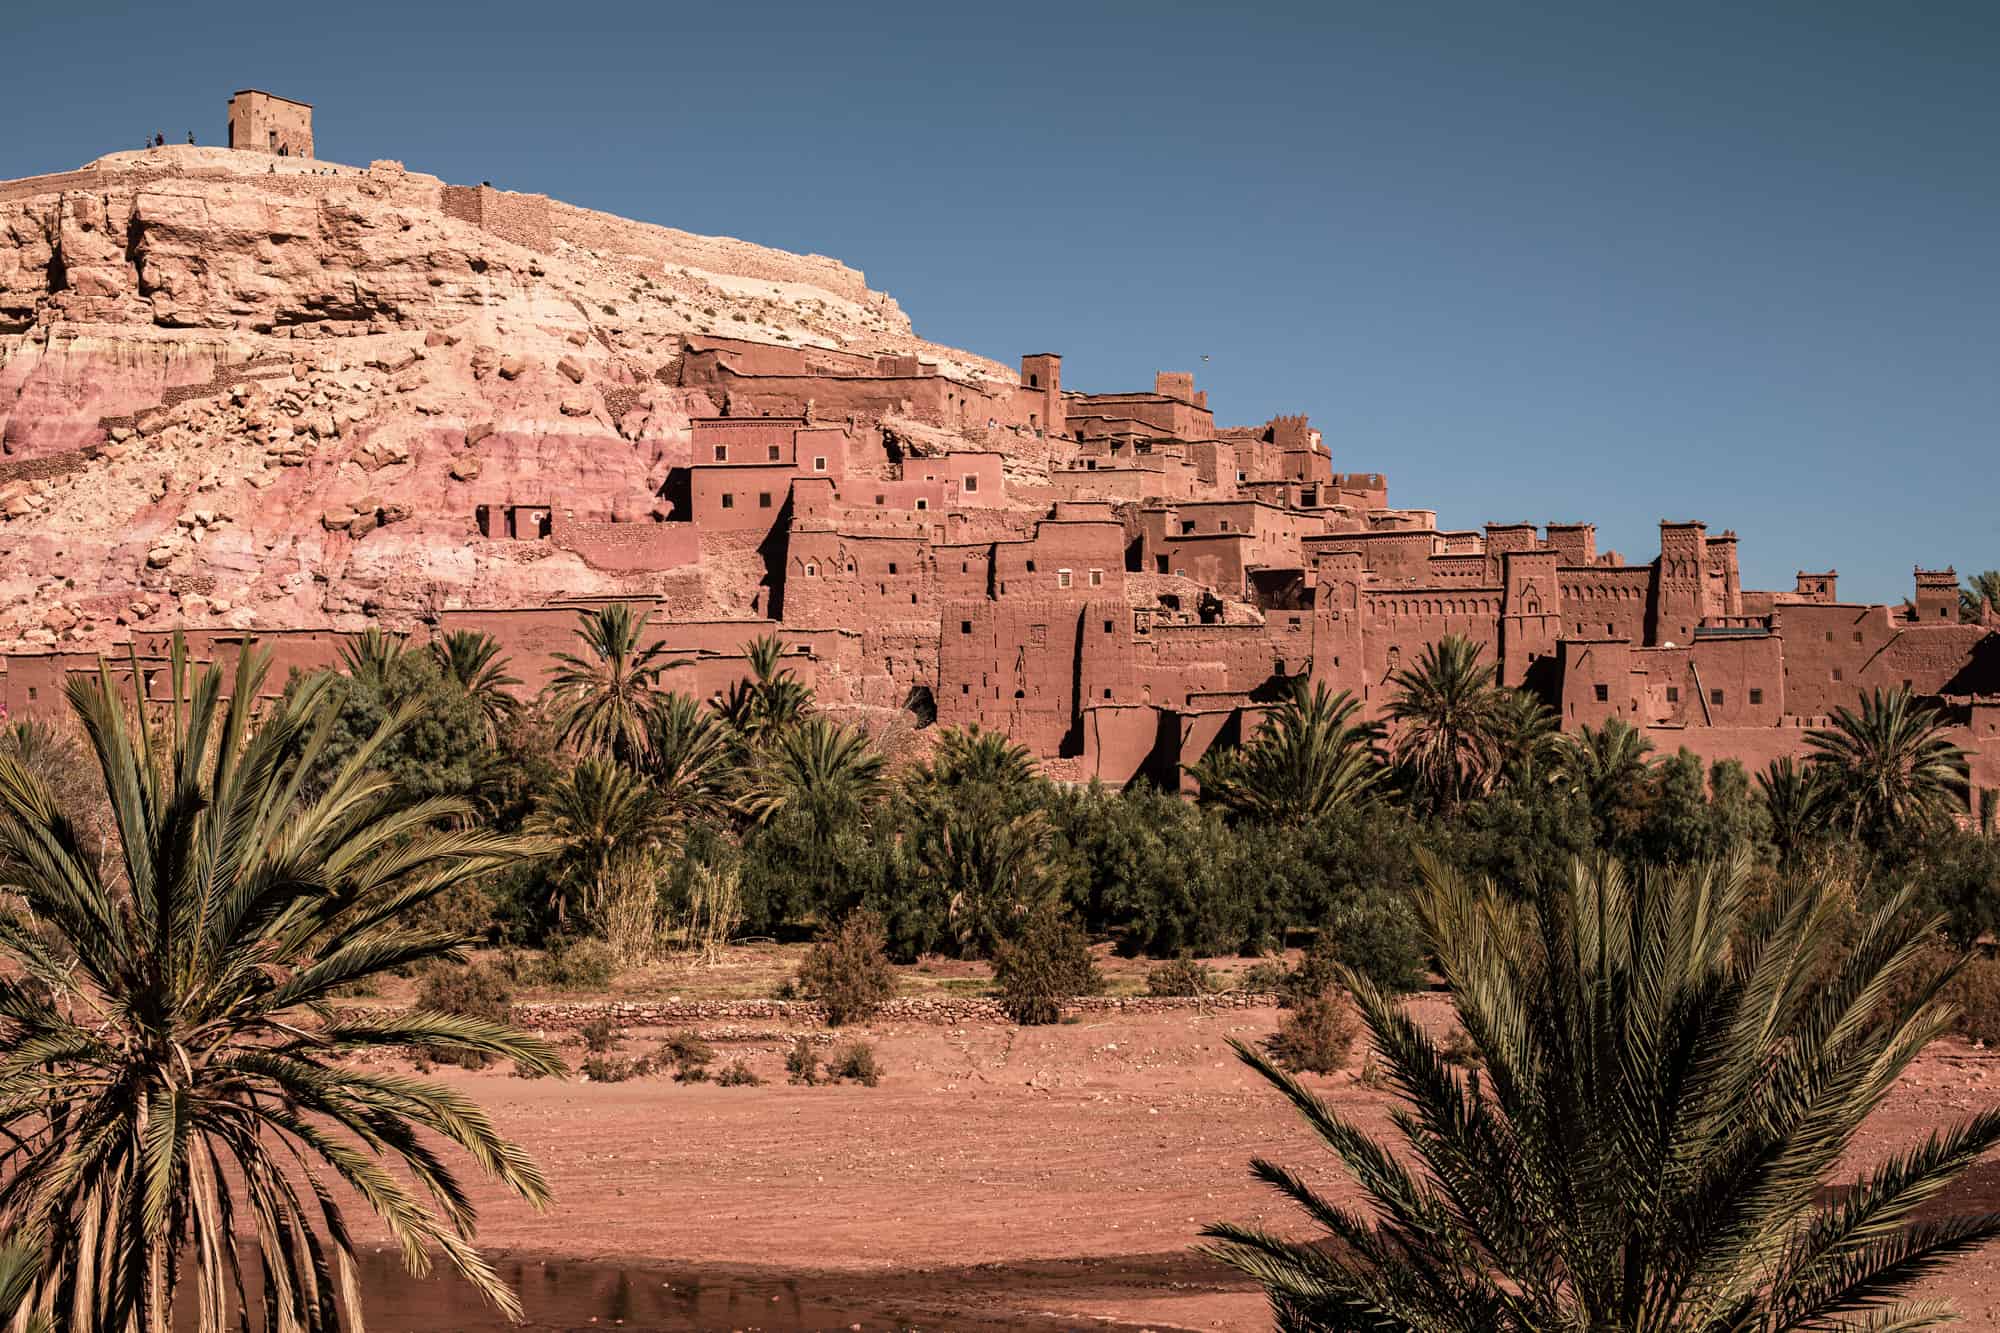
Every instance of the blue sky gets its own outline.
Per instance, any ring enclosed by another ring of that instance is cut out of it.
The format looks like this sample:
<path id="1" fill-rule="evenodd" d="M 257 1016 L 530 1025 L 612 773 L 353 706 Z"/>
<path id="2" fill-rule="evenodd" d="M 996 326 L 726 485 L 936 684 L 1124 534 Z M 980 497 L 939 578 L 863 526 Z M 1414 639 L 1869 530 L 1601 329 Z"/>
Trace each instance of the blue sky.
<path id="1" fill-rule="evenodd" d="M 1589 519 L 1632 561 L 1652 558 L 1658 519 L 1696 517 L 1740 532 L 1746 585 L 1789 588 L 1793 570 L 1839 567 L 1847 599 L 1901 599 L 1914 564 L 2000 567 L 2000 262 L 2000 5 L 1981 3 L 1181 5 L 534 4 L 437 7 L 364 1 L 339 5 L 34 6 L 11 13 L 0 177 L 63 169 L 156 131 L 220 142 L 227 93 L 251 84 L 314 102 L 320 156 L 354 163 L 387 156 L 458 182 L 492 181 L 643 219 L 841 257 L 898 298 L 924 336 L 1010 360 L 1023 351 L 1061 350 L 1070 386 L 1104 391 L 1148 384 L 1155 368 L 1194 369 L 1226 424 L 1305 410 L 1325 434 L 1339 469 L 1387 472 L 1393 503 L 1437 508 L 1442 524 Z"/>

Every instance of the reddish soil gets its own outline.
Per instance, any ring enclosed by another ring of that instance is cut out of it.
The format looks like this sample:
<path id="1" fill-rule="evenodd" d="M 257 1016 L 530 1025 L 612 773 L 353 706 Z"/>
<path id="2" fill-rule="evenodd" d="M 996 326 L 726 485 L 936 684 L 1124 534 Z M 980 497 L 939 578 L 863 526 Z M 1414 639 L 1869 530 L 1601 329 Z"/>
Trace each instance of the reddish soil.
<path id="1" fill-rule="evenodd" d="M 1246 1174 L 1253 1153 L 1310 1169 L 1338 1199 L 1355 1198 L 1343 1175 L 1271 1093 L 1233 1058 L 1225 1037 L 1260 1038 L 1277 1023 L 1275 1010 L 1117 1017 L 1045 1028 L 886 1026 L 867 1029 L 888 1069 L 880 1087 L 785 1085 L 781 1039 L 719 1046 L 719 1066 L 741 1053 L 765 1086 L 680 1085 L 661 1075 L 615 1084 L 522 1080 L 497 1071 L 444 1075 L 475 1093 L 544 1166 L 557 1200 L 544 1215 L 482 1189 L 481 1239 L 492 1251 L 647 1262 L 749 1282 L 796 1283 L 835 1305 L 846 1299 L 924 1327 L 1107 1320 L 1158 1328 L 1251 1328 L 1263 1323 L 1262 1299 L 1252 1287 L 1190 1252 L 1201 1224 L 1212 1219 L 1267 1220 L 1291 1228 L 1299 1219 Z M 1926 1054 L 1864 1131 L 1851 1165 L 1857 1171 L 1942 1124 L 2000 1099 L 2000 1060 L 1951 1043 Z M 1989 1250 L 1926 1282 L 1919 1294 L 1955 1298 L 1970 1327 L 2000 1327 L 2000 1250 Z M 1389 1098 L 1345 1073 L 1319 1081 L 1338 1109 L 1384 1134 Z M 2000 1158 L 1950 1192 L 1943 1206 L 1955 1212 L 2000 1207 Z M 1443 1002 L 1428 996 L 1415 1002 L 1426 1021 L 1444 1021 Z M 659 1034 L 633 1034 L 624 1051 L 642 1053 Z"/>

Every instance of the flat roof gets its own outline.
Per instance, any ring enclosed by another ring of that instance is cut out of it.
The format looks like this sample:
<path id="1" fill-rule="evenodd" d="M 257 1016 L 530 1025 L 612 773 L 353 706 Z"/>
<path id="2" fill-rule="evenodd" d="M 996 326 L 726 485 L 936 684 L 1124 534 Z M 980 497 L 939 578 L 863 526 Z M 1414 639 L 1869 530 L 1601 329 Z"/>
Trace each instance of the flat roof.
<path id="1" fill-rule="evenodd" d="M 231 95 L 231 100 L 238 96 L 249 94 L 256 94 L 310 109 L 313 104 L 255 88 L 245 88 L 238 90 Z"/>

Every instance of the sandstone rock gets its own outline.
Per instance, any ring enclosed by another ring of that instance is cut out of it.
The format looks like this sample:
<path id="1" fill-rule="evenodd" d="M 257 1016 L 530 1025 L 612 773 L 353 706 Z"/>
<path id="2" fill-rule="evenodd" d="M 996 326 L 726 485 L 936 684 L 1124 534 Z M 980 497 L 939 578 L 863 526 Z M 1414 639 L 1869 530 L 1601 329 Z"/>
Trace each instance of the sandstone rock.
<path id="1" fill-rule="evenodd" d="M 378 512 L 379 521 L 384 524 L 408 520 L 412 511 L 408 505 L 398 502 L 390 502 L 382 505 Z"/>
<path id="2" fill-rule="evenodd" d="M 59 634 L 78 624 L 79 617 L 71 609 L 59 604 L 45 613 L 41 623 L 47 628 Z"/>
<path id="3" fill-rule="evenodd" d="M 502 379 L 510 381 L 517 379 L 527 369 L 527 362 L 523 357 L 516 355 L 507 357 L 499 363 L 498 372 Z"/>
<path id="4" fill-rule="evenodd" d="M 495 431 L 494 423 L 487 421 L 468 427 L 465 433 L 465 443 L 468 448 L 476 446 Z"/>
<path id="5" fill-rule="evenodd" d="M 581 383 L 585 374 L 584 366 L 573 358 L 566 356 L 557 362 L 556 370 L 574 383 Z"/>
<path id="6" fill-rule="evenodd" d="M 175 553 L 173 548 L 164 545 L 152 548 L 148 553 L 146 563 L 149 568 L 158 569 L 166 567 L 173 560 Z"/>
<path id="7" fill-rule="evenodd" d="M 322 527 L 330 531 L 346 531 L 358 516 L 352 508 L 337 508 L 323 511 L 321 518 Z"/>
<path id="8" fill-rule="evenodd" d="M 480 463 L 476 457 L 462 456 L 453 460 L 449 472 L 450 477 L 459 481 L 467 481 L 475 479 L 480 475 Z"/>
<path id="9" fill-rule="evenodd" d="M 562 398 L 560 405 L 560 411 L 562 415 L 572 417 L 586 417 L 592 415 L 593 405 L 590 400 L 572 396 Z"/>
<path id="10" fill-rule="evenodd" d="M 380 522 L 376 514 L 369 512 L 356 517 L 349 528 L 350 534 L 357 539 L 364 537 L 380 526 Z"/>

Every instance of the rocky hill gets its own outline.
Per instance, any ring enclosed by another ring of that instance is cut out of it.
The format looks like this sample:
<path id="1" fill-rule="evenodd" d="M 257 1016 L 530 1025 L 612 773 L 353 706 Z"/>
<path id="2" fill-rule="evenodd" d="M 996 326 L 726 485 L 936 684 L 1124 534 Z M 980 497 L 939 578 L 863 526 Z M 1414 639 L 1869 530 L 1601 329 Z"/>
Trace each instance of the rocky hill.
<path id="1" fill-rule="evenodd" d="M 108 645 L 137 627 L 353 627 L 370 614 L 394 622 L 451 606 L 513 606 L 594 593 L 666 592 L 691 615 L 748 614 L 752 563 L 720 549 L 699 568 L 660 574 L 607 572 L 537 542 L 517 562 L 472 558 L 475 507 L 561 503 L 603 517 L 645 517 L 669 469 L 688 462 L 688 419 L 720 409 L 699 391 L 671 387 L 682 334 L 715 334 L 786 345 L 917 356 L 964 380 L 1013 383 L 1009 368 L 916 338 L 898 305 L 840 262 L 637 223 L 531 196 L 456 187 L 385 161 L 366 169 L 187 146 L 109 155 L 73 173 L 0 184 L 0 648 Z"/>

